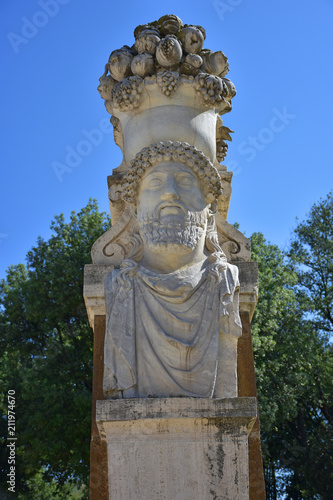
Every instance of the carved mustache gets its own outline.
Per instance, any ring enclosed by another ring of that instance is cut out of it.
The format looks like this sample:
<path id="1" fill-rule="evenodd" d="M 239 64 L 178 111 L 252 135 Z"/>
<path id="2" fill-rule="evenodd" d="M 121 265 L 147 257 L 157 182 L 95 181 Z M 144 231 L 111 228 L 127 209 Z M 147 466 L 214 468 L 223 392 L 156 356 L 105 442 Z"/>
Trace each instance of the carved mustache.
<path id="1" fill-rule="evenodd" d="M 173 208 L 179 208 L 185 214 L 183 215 L 187 215 L 187 211 L 188 212 L 186 208 L 182 203 L 176 202 L 163 202 L 165 203 L 161 203 L 157 208 L 159 215 L 161 212 L 161 210 L 168 207 Z"/>

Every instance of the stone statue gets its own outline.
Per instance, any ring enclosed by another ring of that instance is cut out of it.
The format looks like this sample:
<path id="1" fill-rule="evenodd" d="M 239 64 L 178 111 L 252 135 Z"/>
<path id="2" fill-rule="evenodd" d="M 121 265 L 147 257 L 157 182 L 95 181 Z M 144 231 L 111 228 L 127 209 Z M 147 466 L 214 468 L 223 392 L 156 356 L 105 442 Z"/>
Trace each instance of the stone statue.
<path id="1" fill-rule="evenodd" d="M 205 46 L 206 30 L 197 24 L 184 24 L 178 16 L 168 14 L 155 21 L 136 26 L 133 41 L 111 52 L 98 88 L 113 125 L 115 142 L 124 154 L 121 163 L 107 179 L 112 225 L 92 246 L 92 264 L 85 265 L 84 294 L 90 324 L 94 330 L 94 356 L 91 499 L 148 498 L 179 499 L 206 498 L 265 499 L 257 419 L 254 432 L 247 438 L 256 418 L 255 383 L 250 331 L 250 322 L 257 299 L 258 283 L 256 262 L 250 262 L 250 242 L 234 227 L 227 222 L 232 174 L 223 163 L 233 131 L 224 125 L 221 116 L 231 111 L 236 88 L 226 76 L 229 70 L 228 59 L 222 51 L 213 51 Z"/>
<path id="2" fill-rule="evenodd" d="M 134 32 L 135 42 L 132 46 L 125 45 L 111 53 L 98 89 L 112 118 L 116 142 L 121 147 L 124 156 L 122 164 L 115 170 L 110 183 L 110 199 L 114 227 L 95 244 L 93 250 L 94 262 L 98 262 L 102 251 L 104 262 L 115 265 L 105 280 L 105 306 L 106 324 L 103 391 L 106 398 L 189 397 L 237 398 L 237 341 L 242 332 L 239 314 L 239 291 L 238 268 L 228 261 L 222 245 L 237 244 L 222 236 L 221 225 L 225 220 L 230 192 L 231 175 L 219 162 L 224 159 L 231 130 L 223 125 L 220 115 L 230 111 L 235 88 L 225 76 L 229 69 L 227 57 L 221 51 L 215 52 L 203 47 L 207 32 L 201 26 L 184 24 L 176 15 L 166 15 L 156 21 L 137 27 Z"/>
<path id="3" fill-rule="evenodd" d="M 133 253 L 115 270 L 107 276 L 105 288 L 107 324 L 106 330 L 103 385 L 105 397 L 166 397 L 171 396 L 224 397 L 237 395 L 236 357 L 238 337 L 242 334 L 238 308 L 238 268 L 227 263 L 226 257 L 219 245 L 215 224 L 216 199 L 221 190 L 221 184 L 217 170 L 203 153 L 186 143 L 169 142 L 155 144 L 137 154 L 126 177 L 122 192 L 123 199 L 133 205 L 139 231 L 133 234 Z"/>

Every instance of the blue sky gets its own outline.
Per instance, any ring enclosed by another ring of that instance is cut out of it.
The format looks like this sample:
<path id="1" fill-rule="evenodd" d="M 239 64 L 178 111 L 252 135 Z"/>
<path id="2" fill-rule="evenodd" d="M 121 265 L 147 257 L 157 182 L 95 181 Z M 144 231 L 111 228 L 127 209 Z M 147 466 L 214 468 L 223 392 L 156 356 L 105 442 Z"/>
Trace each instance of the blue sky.
<path id="1" fill-rule="evenodd" d="M 224 124 L 235 131 L 225 164 L 234 171 L 233 190 L 228 221 L 240 223 L 240 228 L 248 236 L 260 230 L 268 240 L 286 249 L 297 216 L 303 219 L 311 205 L 327 194 L 332 187 L 333 72 L 332 55 L 333 0 L 272 0 L 168 1 L 166 8 L 162 2 L 141 1 L 73 0 L 2 0 L 0 4 L 2 77 L 0 83 L 2 100 L 0 262 L 0 277 L 4 277 L 7 266 L 22 262 L 39 235 L 47 239 L 50 235 L 49 225 L 54 215 L 63 212 L 68 220 L 71 210 L 79 211 L 88 201 L 89 197 L 97 198 L 101 209 L 108 211 L 106 178 L 121 161 L 121 152 L 114 143 L 111 129 L 108 125 L 109 116 L 96 89 L 111 50 L 134 42 L 133 31 L 136 26 L 154 20 L 167 13 L 177 14 L 185 23 L 202 25 L 207 31 L 206 48 L 224 51 L 229 58 L 230 70 L 228 77 L 236 84 L 237 94 L 233 101 L 233 111 L 224 116 Z M 76 152 L 69 170 L 57 176 L 53 168 L 55 162 L 68 166 L 65 155 Z M 92 145 L 90 131 L 100 129 L 99 139 Z M 84 148 L 81 141 L 89 139 L 91 145 Z"/>

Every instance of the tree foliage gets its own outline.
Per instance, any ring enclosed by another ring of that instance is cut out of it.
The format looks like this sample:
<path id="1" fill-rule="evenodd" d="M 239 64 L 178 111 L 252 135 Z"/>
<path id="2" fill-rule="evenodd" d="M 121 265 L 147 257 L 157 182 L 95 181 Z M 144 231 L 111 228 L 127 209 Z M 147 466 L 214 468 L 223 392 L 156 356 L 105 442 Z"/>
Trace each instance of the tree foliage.
<path id="1" fill-rule="evenodd" d="M 86 483 L 89 475 L 89 453 L 91 410 L 92 357 L 92 332 L 89 326 L 82 297 L 83 279 L 83 266 L 91 261 L 90 250 L 93 243 L 109 226 L 109 218 L 103 213 L 99 213 L 96 202 L 90 200 L 87 206 L 79 213 L 72 212 L 70 222 L 66 223 L 63 215 L 57 216 L 51 226 L 54 235 L 47 241 L 38 238 L 37 245 L 27 254 L 27 267 L 21 264 L 9 267 L 6 280 L 2 280 L 0 286 L 0 320 L 1 336 L 0 345 L 1 353 L 0 384 L 3 389 L 0 404 L 1 414 L 6 415 L 8 390 L 15 390 L 17 449 L 16 477 L 17 491 L 23 492 L 26 498 L 37 498 L 33 490 L 42 469 L 43 483 L 50 481 L 50 487 L 67 489 L 68 480 Z M 1 488 L 7 491 L 6 476 L 8 470 L 6 445 L 1 450 Z M 1 442 L 5 445 L 7 434 L 7 421 L 1 418 Z"/>
<path id="2" fill-rule="evenodd" d="M 330 192 L 326 199 L 313 205 L 306 220 L 298 224 L 291 245 L 290 255 L 293 261 L 298 264 L 298 283 L 297 288 L 299 295 L 302 295 L 302 306 L 304 310 L 311 314 L 310 320 L 318 333 L 328 340 L 333 334 L 333 196 Z"/>
<path id="3" fill-rule="evenodd" d="M 252 324 L 265 467 L 268 499 L 275 499 L 283 491 L 289 500 L 328 500 L 333 498 L 333 429 L 332 424 L 333 402 L 333 371 L 332 348 L 329 335 L 331 331 L 333 242 L 332 238 L 333 218 L 331 194 L 327 199 L 316 204 L 312 209 L 307 220 L 299 224 L 295 230 L 290 252 L 287 256 L 275 246 L 267 243 L 261 234 L 254 234 L 251 239 L 254 259 L 258 261 L 260 280 L 259 302 Z"/>

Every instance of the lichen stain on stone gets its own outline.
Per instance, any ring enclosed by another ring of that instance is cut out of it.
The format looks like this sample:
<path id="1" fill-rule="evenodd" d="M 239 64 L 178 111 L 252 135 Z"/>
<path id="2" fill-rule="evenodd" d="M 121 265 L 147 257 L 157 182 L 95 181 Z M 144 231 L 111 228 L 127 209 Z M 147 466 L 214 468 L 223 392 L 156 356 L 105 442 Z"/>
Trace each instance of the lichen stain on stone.
<path id="1" fill-rule="evenodd" d="M 207 465 L 207 469 L 209 470 L 211 478 L 212 486 L 209 491 L 213 500 L 219 500 L 219 499 L 215 490 L 216 486 L 214 479 L 215 479 L 214 469 L 215 461 L 210 456 L 210 452 L 213 452 L 212 448 L 213 448 L 210 444 L 208 447 L 209 452 L 205 453 L 205 457 Z"/>
<path id="2" fill-rule="evenodd" d="M 217 445 L 216 453 L 217 457 L 217 470 L 218 478 L 221 480 L 223 476 L 224 462 L 225 456 L 225 452 L 224 452 L 222 443 L 221 443 Z"/>
<path id="3" fill-rule="evenodd" d="M 237 459 L 236 457 L 233 461 L 235 465 L 235 485 L 238 485 L 239 481 L 238 470 L 237 463 Z"/>
<path id="4" fill-rule="evenodd" d="M 209 491 L 212 496 L 211 498 L 214 500 L 219 500 L 217 496 L 215 491 L 211 489 Z"/>
<path id="5" fill-rule="evenodd" d="M 217 492 L 220 486 L 221 481 L 223 477 L 223 473 L 225 460 L 225 453 L 223 449 L 223 445 L 224 444 L 220 443 L 215 446 L 213 445 L 208 445 L 208 451 L 205 455 L 208 470 L 210 474 L 211 478 L 211 486 L 210 490 L 211 498 L 215 500 L 221 499 L 221 497 Z"/>

